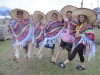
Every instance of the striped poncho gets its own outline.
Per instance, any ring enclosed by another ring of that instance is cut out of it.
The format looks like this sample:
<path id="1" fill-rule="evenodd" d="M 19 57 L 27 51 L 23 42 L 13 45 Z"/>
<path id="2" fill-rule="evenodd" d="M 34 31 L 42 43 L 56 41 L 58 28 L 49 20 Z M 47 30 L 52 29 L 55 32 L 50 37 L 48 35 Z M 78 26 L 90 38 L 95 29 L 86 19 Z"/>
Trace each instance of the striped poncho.
<path id="1" fill-rule="evenodd" d="M 77 38 L 75 44 L 76 42 L 76 46 L 80 43 L 84 44 L 85 45 L 89 48 L 89 53 L 88 60 L 90 60 L 94 55 L 95 57 L 95 36 L 93 32 L 92 26 L 90 25 L 88 25 L 86 26 L 80 29 L 82 30 L 79 31 L 82 37 L 81 38 Z M 84 49 L 84 55 L 86 53 L 86 49 Z"/>
<path id="2" fill-rule="evenodd" d="M 22 20 L 18 21 L 14 21 L 11 25 L 9 31 L 9 32 L 12 36 L 11 40 L 12 40 L 13 45 L 16 46 L 16 39 L 18 41 L 21 46 L 25 46 L 26 43 L 29 42 L 32 34 L 32 29 L 30 25 L 28 24 L 30 23 L 29 20 Z"/>
<path id="3" fill-rule="evenodd" d="M 45 29 L 45 35 L 44 44 L 48 44 L 52 46 L 54 44 L 55 44 L 57 38 L 60 34 L 62 31 L 63 26 L 61 22 L 59 21 L 49 21 L 46 26 Z"/>
<path id="4" fill-rule="evenodd" d="M 48 22 L 45 28 L 45 32 L 46 34 L 45 38 L 49 38 L 56 37 L 62 28 L 63 26 L 61 22 L 59 21 L 52 21 Z"/>
<path id="5" fill-rule="evenodd" d="M 45 29 L 41 30 L 41 26 L 43 26 L 43 24 L 41 22 L 37 21 L 36 21 L 33 26 L 32 29 L 33 27 L 33 32 L 32 30 L 33 34 L 32 37 L 33 35 L 32 39 L 32 43 L 36 43 L 36 47 L 39 48 L 39 47 L 42 43 L 44 38 L 44 30 Z"/>

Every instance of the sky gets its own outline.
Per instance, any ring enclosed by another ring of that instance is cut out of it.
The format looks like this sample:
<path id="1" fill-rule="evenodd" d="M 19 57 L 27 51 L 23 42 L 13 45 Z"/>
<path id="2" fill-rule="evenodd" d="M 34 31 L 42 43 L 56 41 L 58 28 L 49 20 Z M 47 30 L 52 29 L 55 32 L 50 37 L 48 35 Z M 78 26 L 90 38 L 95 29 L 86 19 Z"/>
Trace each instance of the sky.
<path id="1" fill-rule="evenodd" d="M 23 9 L 27 11 L 31 14 L 35 13 L 33 12 L 38 10 L 46 14 L 48 11 L 53 10 L 59 10 L 63 8 L 64 6 L 68 5 L 72 5 L 77 7 L 81 7 L 81 2 L 82 0 L 0 0 L 0 7 L 4 6 L 7 7 L 12 8 L 10 9 L 18 8 Z M 83 7 L 92 9 L 98 6 L 100 6 L 100 0 L 83 0 L 83 6 Z M 99 1 L 99 4 L 96 2 Z M 92 4 L 92 8 L 91 6 Z"/>

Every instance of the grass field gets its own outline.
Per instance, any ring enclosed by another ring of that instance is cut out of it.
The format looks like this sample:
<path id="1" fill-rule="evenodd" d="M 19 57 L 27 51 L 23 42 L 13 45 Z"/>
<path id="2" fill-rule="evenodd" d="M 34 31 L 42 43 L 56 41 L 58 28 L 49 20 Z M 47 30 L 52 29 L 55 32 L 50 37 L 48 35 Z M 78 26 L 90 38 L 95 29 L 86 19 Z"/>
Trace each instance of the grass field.
<path id="1" fill-rule="evenodd" d="M 85 64 L 86 70 L 82 71 L 76 70 L 75 67 L 80 64 L 79 61 L 78 54 L 76 57 L 72 62 L 65 66 L 67 67 L 64 69 L 61 68 L 56 65 L 53 64 L 49 62 L 50 57 L 51 59 L 51 54 L 49 49 L 45 49 L 43 52 L 43 58 L 39 60 L 40 59 L 36 59 L 33 55 L 34 51 L 36 51 L 39 49 L 33 48 L 32 55 L 32 56 L 30 60 L 30 61 L 25 62 L 23 58 L 24 58 L 24 50 L 21 50 L 20 56 L 19 63 L 15 63 L 12 59 L 13 55 L 14 55 L 14 51 L 10 40 L 6 40 L 8 41 L 0 41 L 0 75 L 100 75 L 100 47 L 99 43 L 97 46 L 96 44 L 96 56 L 89 61 L 87 61 L 87 57 L 88 57 L 86 54 L 85 59 Z M 57 61 L 58 62 L 65 61 L 63 60 L 67 59 L 67 52 L 65 49 Z M 96 36 L 97 41 L 99 41 L 100 39 L 100 29 L 94 29 Z M 56 52 L 59 48 L 59 44 L 56 44 L 56 48 L 55 53 L 56 55 Z"/>

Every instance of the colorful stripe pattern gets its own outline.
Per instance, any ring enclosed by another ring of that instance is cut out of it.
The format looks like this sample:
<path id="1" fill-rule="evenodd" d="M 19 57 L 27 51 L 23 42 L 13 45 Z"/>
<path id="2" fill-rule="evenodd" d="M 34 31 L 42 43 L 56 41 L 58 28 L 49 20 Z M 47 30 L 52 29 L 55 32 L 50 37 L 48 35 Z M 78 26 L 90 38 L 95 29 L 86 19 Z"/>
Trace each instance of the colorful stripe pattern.
<path id="1" fill-rule="evenodd" d="M 95 57 L 95 36 L 93 32 L 92 26 L 90 25 L 88 25 L 86 26 L 82 28 L 81 27 L 80 34 L 83 36 L 81 38 L 77 38 L 75 42 L 76 43 L 76 47 L 79 43 L 85 44 L 84 45 L 88 46 L 89 50 L 89 55 L 88 59 L 89 61 L 91 57 L 92 58 L 94 55 Z M 86 49 L 85 48 L 83 52 L 84 52 L 85 55 L 86 53 Z"/>
<path id="2" fill-rule="evenodd" d="M 13 35 L 11 39 L 13 45 L 16 41 L 16 37 Z"/>
<path id="3" fill-rule="evenodd" d="M 90 40 L 95 41 L 95 37 L 93 31 L 93 29 L 91 25 L 86 25 L 83 29 L 82 27 L 80 31 L 79 31 L 81 35 L 85 34 L 87 38 L 92 39 Z M 76 45 L 80 39 L 79 37 L 77 40 L 76 38 Z"/>
<path id="4" fill-rule="evenodd" d="M 61 22 L 59 21 L 51 21 L 49 22 L 48 22 L 45 29 L 46 35 L 46 37 L 49 37 L 56 36 L 62 28 L 63 26 Z"/>
<path id="5" fill-rule="evenodd" d="M 19 21 L 15 21 L 12 23 L 11 28 L 13 32 L 14 35 L 19 42 L 25 41 L 29 41 L 28 40 L 30 37 L 29 38 L 29 33 L 30 29 L 29 20 L 21 20 Z M 27 37 L 27 40 L 24 40 L 26 39 Z M 13 39 L 13 38 L 12 37 L 12 39 Z"/>
<path id="6" fill-rule="evenodd" d="M 70 29 L 73 30 L 76 28 L 77 23 L 73 20 L 70 22 Z"/>
<path id="7" fill-rule="evenodd" d="M 44 33 L 42 29 L 41 31 L 41 27 L 43 24 L 37 21 L 36 21 L 34 25 L 34 37 L 35 35 L 36 42 L 41 42 L 42 41 L 44 37 Z"/>
<path id="8" fill-rule="evenodd" d="M 70 30 L 74 30 L 76 27 L 77 24 L 73 19 L 70 23 Z M 66 25 L 64 32 L 66 32 L 68 28 Z M 73 34 L 73 32 L 70 32 L 70 34 Z"/>

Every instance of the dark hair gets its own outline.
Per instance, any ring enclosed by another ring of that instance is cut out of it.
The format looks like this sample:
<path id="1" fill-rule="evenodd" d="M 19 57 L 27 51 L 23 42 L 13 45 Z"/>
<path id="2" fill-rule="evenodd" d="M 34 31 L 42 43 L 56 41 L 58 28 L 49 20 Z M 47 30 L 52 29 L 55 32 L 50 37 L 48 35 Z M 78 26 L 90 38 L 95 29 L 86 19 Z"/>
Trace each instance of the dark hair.
<path id="1" fill-rule="evenodd" d="M 57 16 L 58 16 L 57 13 L 53 13 L 52 16 L 55 14 Z"/>
<path id="2" fill-rule="evenodd" d="M 17 14 L 20 12 L 23 14 L 23 11 L 18 11 L 17 10 Z"/>
<path id="3" fill-rule="evenodd" d="M 43 19 L 43 17 L 40 13 L 38 16 L 38 18 L 40 14 L 41 15 Z"/>
<path id="4" fill-rule="evenodd" d="M 85 15 L 83 15 L 84 17 L 84 23 L 85 21 L 88 25 L 89 23 L 89 21 L 87 16 Z M 78 18 L 78 25 L 81 25 L 82 24 L 79 19 L 79 18 L 81 15 L 79 15 Z"/>
<path id="5" fill-rule="evenodd" d="M 72 13 L 72 11 L 67 11 L 67 15 L 69 12 Z"/>
<path id="6" fill-rule="evenodd" d="M 64 23 L 64 20 L 62 18 L 62 23 Z"/>

